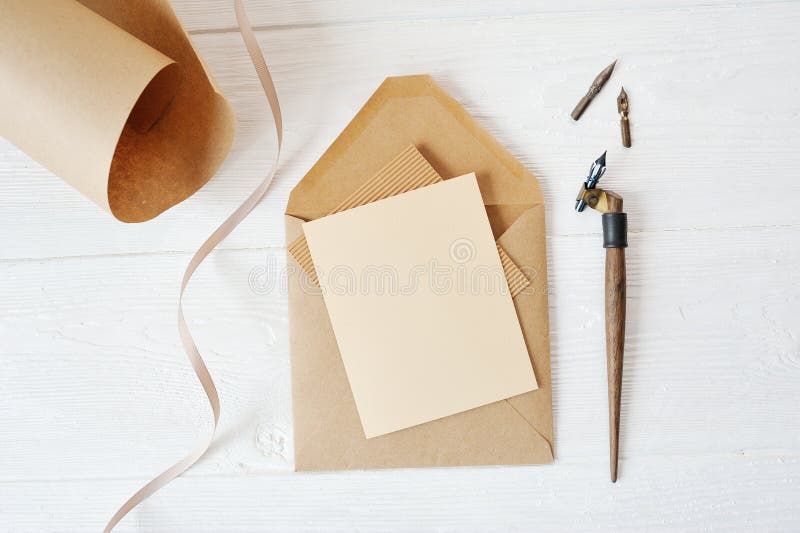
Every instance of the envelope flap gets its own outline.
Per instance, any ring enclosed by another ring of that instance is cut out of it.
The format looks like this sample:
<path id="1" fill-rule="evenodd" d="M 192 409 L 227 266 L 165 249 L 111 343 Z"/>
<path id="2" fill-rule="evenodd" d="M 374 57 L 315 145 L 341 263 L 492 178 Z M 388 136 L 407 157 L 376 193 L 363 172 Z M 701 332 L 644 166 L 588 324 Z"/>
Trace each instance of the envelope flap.
<path id="1" fill-rule="evenodd" d="M 529 206 L 542 204 L 542 196 L 536 179 L 453 99 L 427 75 L 387 78 L 350 123 L 291 193 L 286 213 L 307 220 L 324 216 L 409 144 L 416 145 L 441 176 L 450 177 L 476 172 L 485 205 L 514 205 Z"/>

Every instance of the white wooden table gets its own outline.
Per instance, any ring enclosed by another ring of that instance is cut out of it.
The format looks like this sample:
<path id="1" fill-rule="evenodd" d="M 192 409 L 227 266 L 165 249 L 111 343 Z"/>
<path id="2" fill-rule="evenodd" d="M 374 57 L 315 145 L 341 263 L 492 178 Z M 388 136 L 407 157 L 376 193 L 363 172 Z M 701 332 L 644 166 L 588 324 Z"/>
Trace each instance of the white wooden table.
<path id="1" fill-rule="evenodd" d="M 223 418 L 218 441 L 200 464 L 134 511 L 120 526 L 119 532 L 595 531 L 800 531 L 800 25 L 800 3 L 780 1 L 665 0 L 552 2 L 536 1 L 249 0 L 249 8 L 273 73 L 285 115 L 286 147 L 279 176 L 265 201 L 201 269 L 188 292 L 187 316 L 222 394 Z M 555 466 L 293 474 L 289 362 L 285 294 L 252 291 L 248 275 L 262 265 L 284 265 L 283 211 L 289 192 L 386 75 L 430 73 L 538 176 L 547 202 L 556 460 Z M 175 0 L 175 9 L 236 111 L 240 126 L 233 152 L 218 175 L 198 194 L 154 221 L 138 225 L 119 224 L 6 142 L 0 140 L 0 297 L 0 532 L 98 532 L 115 509 L 135 488 L 185 453 L 209 427 L 209 409 L 180 348 L 175 319 L 178 282 L 190 254 L 266 173 L 275 144 L 265 102 L 235 26 L 230 0 Z M 628 328 L 624 383 L 620 481 L 613 487 L 608 480 L 606 395 L 600 219 L 594 214 L 575 215 L 572 200 L 590 162 L 606 148 L 610 151 L 606 185 L 623 193 L 631 228 L 628 255 Z M 595 74 L 617 56 L 620 60 L 611 82 L 577 124 L 568 114 Z M 622 150 L 614 101 L 621 83 L 630 95 L 634 148 Z"/>

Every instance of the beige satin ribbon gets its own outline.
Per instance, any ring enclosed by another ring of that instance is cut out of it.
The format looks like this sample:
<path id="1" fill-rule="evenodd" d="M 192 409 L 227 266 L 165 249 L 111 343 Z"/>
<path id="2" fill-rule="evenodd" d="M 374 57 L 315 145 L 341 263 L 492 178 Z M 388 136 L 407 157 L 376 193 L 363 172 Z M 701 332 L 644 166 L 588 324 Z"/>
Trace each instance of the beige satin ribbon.
<path id="1" fill-rule="evenodd" d="M 220 402 L 218 393 L 211 376 L 191 335 L 183 314 L 182 301 L 187 286 L 196 270 L 215 247 L 223 240 L 244 220 L 265 194 L 276 172 L 282 141 L 282 119 L 277 94 L 263 55 L 246 15 L 242 0 L 234 0 L 234 7 L 239 29 L 268 101 L 273 115 L 277 136 L 278 146 L 274 162 L 268 175 L 250 195 L 211 235 L 194 254 L 185 270 L 180 289 L 178 312 L 178 329 L 185 352 L 205 392 L 213 412 L 213 426 L 209 435 L 190 453 L 180 461 L 153 479 L 134 494 L 123 504 L 109 521 L 104 530 L 108 533 L 118 524 L 121 519 L 140 503 L 179 476 L 197 462 L 205 453 L 213 440 L 217 428 L 220 415 Z"/>

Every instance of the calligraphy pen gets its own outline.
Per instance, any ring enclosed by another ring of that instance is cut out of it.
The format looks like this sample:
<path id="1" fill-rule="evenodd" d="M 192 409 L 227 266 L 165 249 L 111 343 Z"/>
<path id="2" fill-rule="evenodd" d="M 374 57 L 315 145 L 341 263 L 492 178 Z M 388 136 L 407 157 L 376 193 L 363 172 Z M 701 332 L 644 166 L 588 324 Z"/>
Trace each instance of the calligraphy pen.
<path id="1" fill-rule="evenodd" d="M 591 166 L 589 173 L 577 197 L 575 207 L 578 212 L 582 212 L 587 205 L 593 209 L 602 213 L 603 245 L 606 250 L 605 283 L 605 315 L 610 441 L 610 470 L 612 483 L 617 481 L 622 376 L 625 333 L 626 299 L 625 249 L 627 245 L 627 216 L 623 211 L 623 198 L 617 194 L 597 187 L 598 182 L 606 171 L 606 153 L 604 152 Z"/>

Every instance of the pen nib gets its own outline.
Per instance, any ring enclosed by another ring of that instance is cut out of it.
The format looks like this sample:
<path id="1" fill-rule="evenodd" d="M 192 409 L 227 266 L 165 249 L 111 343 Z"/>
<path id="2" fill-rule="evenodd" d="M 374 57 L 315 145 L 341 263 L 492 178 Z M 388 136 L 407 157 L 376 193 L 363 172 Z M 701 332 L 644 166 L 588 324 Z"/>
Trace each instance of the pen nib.
<path id="1" fill-rule="evenodd" d="M 595 84 L 597 84 L 601 86 L 607 82 L 614 70 L 617 60 L 614 60 L 611 64 L 606 67 L 597 77 L 595 80 Z"/>
<path id="2" fill-rule="evenodd" d="M 617 60 L 615 60 L 596 76 L 585 95 L 581 99 L 571 113 L 572 118 L 577 121 L 581 116 L 589 104 L 600 91 L 612 74 L 616 64 Z"/>
<path id="3" fill-rule="evenodd" d="M 603 175 L 606 169 L 606 150 L 604 153 L 593 162 L 590 168 L 589 173 L 585 182 L 586 189 L 594 189 L 596 186 L 599 180 Z"/>
<path id="4" fill-rule="evenodd" d="M 622 142 L 624 147 L 631 147 L 632 144 L 631 137 L 630 125 L 628 116 L 629 110 L 628 96 L 623 86 L 617 99 L 618 112 L 620 115 L 620 122 Z"/>
<path id="5" fill-rule="evenodd" d="M 575 210 L 581 213 L 585 208 L 587 204 L 584 198 L 584 194 L 586 190 L 590 190 L 595 188 L 599 180 L 603 175 L 606 169 L 606 152 L 605 152 L 593 162 L 586 179 L 576 201 Z"/>
<path id="6" fill-rule="evenodd" d="M 628 113 L 628 97 L 623 85 L 617 99 L 618 113 Z"/>
<path id="7" fill-rule="evenodd" d="M 603 151 L 605 152 L 599 157 L 595 160 L 595 164 L 600 166 L 604 168 L 606 165 L 606 157 L 607 151 Z"/>

